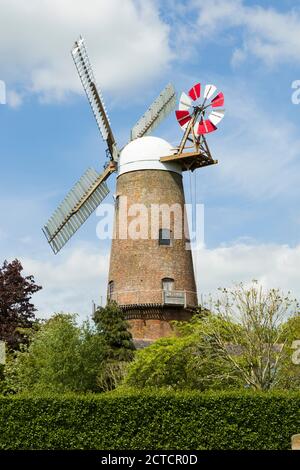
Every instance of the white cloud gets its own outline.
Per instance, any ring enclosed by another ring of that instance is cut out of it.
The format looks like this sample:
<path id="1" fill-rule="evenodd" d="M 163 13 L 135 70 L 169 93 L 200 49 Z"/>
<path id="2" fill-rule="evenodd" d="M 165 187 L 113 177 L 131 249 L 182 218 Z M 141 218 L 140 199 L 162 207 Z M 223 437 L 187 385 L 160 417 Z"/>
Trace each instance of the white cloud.
<path id="1" fill-rule="evenodd" d="M 7 103 L 10 107 L 15 108 L 17 108 L 22 105 L 23 101 L 22 95 L 14 90 L 8 90 L 7 93 Z"/>
<path id="2" fill-rule="evenodd" d="M 224 81 L 222 90 L 226 98 L 226 120 L 220 124 L 220 131 L 217 137 L 211 144 L 215 158 L 219 159 L 220 163 L 214 172 L 218 181 L 217 187 L 222 191 L 226 190 L 227 195 L 233 192 L 256 198 L 271 199 L 277 196 L 290 197 L 299 194 L 298 186 L 300 142 L 298 130 L 284 113 L 276 115 L 270 110 L 263 107 L 256 96 L 250 94 L 248 86 L 239 80 L 235 80 L 229 84 Z"/>
<path id="3" fill-rule="evenodd" d="M 226 110 L 225 117 L 218 127 L 218 131 L 206 138 L 214 159 L 219 161 L 218 165 L 205 169 L 207 176 L 201 171 L 192 173 L 192 181 L 195 177 L 202 198 L 208 203 L 211 198 L 219 197 L 219 202 L 233 196 L 239 201 L 246 198 L 253 203 L 252 210 L 259 201 L 270 201 L 280 197 L 283 200 L 291 202 L 291 207 L 295 207 L 296 198 L 300 196 L 299 178 L 300 164 L 299 156 L 300 152 L 300 140 L 298 128 L 284 111 L 278 114 L 261 102 L 261 97 L 256 92 L 256 88 L 250 87 L 248 83 L 237 77 L 222 77 L 222 81 L 211 77 L 211 82 L 217 84 L 222 83 L 221 89 L 224 93 Z M 173 133 L 169 135 L 169 141 L 176 143 L 177 128 L 173 126 Z M 190 184 L 188 176 L 185 174 L 187 190 Z M 193 77 L 189 83 L 196 83 L 197 77 Z M 278 213 L 278 220 L 282 216 Z"/>
<path id="4" fill-rule="evenodd" d="M 234 28 L 243 28 L 242 33 L 242 45 L 234 50 L 232 59 L 234 64 L 239 63 L 249 55 L 253 55 L 260 59 L 265 63 L 269 65 L 288 62 L 295 63 L 300 61 L 300 43 L 299 39 L 300 19 L 300 12 L 295 10 L 290 10 L 285 12 L 281 12 L 272 7 L 264 7 L 259 5 L 247 6 L 245 1 L 239 0 L 211 0 L 207 3 L 200 0 L 192 0 L 190 5 L 198 12 L 198 16 L 194 31 L 194 38 L 197 33 L 208 40 L 214 41 L 219 39 L 219 34 Z"/>
<path id="5" fill-rule="evenodd" d="M 244 60 L 245 61 L 247 56 L 246 51 L 246 47 L 245 45 L 243 49 L 239 48 L 235 48 L 233 52 L 231 62 L 233 66 L 237 66 L 241 64 Z"/>
<path id="6" fill-rule="evenodd" d="M 81 87 L 69 51 L 80 33 L 86 38 L 91 60 L 95 68 L 96 75 L 103 89 L 121 91 L 161 75 L 168 65 L 172 55 L 168 43 L 169 27 L 161 21 L 154 1 L 126 0 L 87 0 L 83 2 L 79 0 L 29 0 L 22 2 L 15 0 L 0 0 L 0 43 L 1 71 L 10 89 L 16 83 L 28 92 L 38 93 L 42 100 L 61 99 L 69 92 L 81 92 Z"/>
<path id="7" fill-rule="evenodd" d="M 207 248 L 194 252 L 195 271 L 198 285 L 199 301 L 202 294 L 216 294 L 218 287 L 225 287 L 241 281 L 248 282 L 255 278 L 267 288 L 280 288 L 283 292 L 291 291 L 293 295 L 300 299 L 300 245 L 293 247 L 286 245 L 244 243 L 240 242 L 235 244 L 208 249 Z M 91 303 L 93 299 L 99 304 L 101 300 L 105 303 L 105 299 L 109 259 L 108 253 L 102 255 L 97 245 L 83 245 L 82 247 L 71 250 L 59 258 L 50 257 L 48 262 L 26 257 L 21 259 L 26 274 L 34 274 L 37 283 L 43 285 L 43 290 L 36 294 L 33 299 L 39 311 L 39 316 L 45 318 L 56 312 L 62 311 L 79 313 L 82 320 L 91 314 L 92 307 Z"/>
<path id="8" fill-rule="evenodd" d="M 26 257 L 22 257 L 21 260 L 25 273 L 34 275 L 37 284 L 42 285 L 43 289 L 34 296 L 33 300 L 38 310 L 38 316 L 43 318 L 48 317 L 54 313 L 63 311 L 65 312 L 78 313 L 81 319 L 85 319 L 92 312 L 92 301 L 94 301 L 99 305 L 105 298 L 108 270 L 108 255 L 101 253 L 99 249 L 87 244 L 72 250 L 68 250 L 57 257 L 49 256 L 48 261 Z"/>
<path id="9" fill-rule="evenodd" d="M 278 288 L 285 292 L 291 291 L 293 295 L 300 299 L 300 273 L 299 269 L 300 259 L 300 245 L 293 247 L 287 245 L 269 244 L 246 244 L 240 243 L 231 245 L 208 249 L 201 250 L 194 254 L 199 293 L 207 294 L 210 293 L 216 293 L 217 287 L 227 287 L 235 283 L 243 281 L 247 283 L 256 278 L 265 288 Z"/>

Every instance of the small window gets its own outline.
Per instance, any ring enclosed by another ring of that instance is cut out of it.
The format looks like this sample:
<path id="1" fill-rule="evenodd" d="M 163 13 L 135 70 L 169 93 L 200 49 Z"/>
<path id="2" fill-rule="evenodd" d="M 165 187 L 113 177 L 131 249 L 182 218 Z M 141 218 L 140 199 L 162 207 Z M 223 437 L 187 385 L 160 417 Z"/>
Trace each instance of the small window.
<path id="1" fill-rule="evenodd" d="M 108 285 L 108 299 L 111 300 L 113 295 L 114 287 L 114 281 L 110 281 Z"/>
<path id="2" fill-rule="evenodd" d="M 161 228 L 163 229 L 159 229 L 159 245 L 171 246 L 171 236 L 170 231 L 169 229 L 165 229 Z"/>
<path id="3" fill-rule="evenodd" d="M 162 289 L 165 291 L 172 291 L 174 288 L 174 279 L 170 278 L 163 278 L 162 281 Z"/>

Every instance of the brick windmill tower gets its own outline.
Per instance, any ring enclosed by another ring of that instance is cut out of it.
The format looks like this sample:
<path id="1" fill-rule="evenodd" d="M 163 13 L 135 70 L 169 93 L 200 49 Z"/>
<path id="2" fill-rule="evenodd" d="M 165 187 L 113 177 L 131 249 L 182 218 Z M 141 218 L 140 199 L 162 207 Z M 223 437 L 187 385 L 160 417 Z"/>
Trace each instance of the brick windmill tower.
<path id="1" fill-rule="evenodd" d="M 184 134 L 178 147 L 174 148 L 165 140 L 149 135 L 156 127 L 176 106 L 176 94 L 172 85 L 168 85 L 132 129 L 129 143 L 120 151 L 116 144 L 101 94 L 96 84 L 83 39 L 81 37 L 74 45 L 72 55 L 102 136 L 107 145 L 108 162 L 102 175 L 90 168 L 75 185 L 44 227 L 43 231 L 55 254 L 59 251 L 108 194 L 106 180 L 112 173 L 117 172 L 115 203 L 114 237 L 112 241 L 108 285 L 108 300 L 115 300 L 123 310 L 131 326 L 135 342 L 148 342 L 171 333 L 173 320 L 189 320 L 197 304 L 197 295 L 192 256 L 189 246 L 189 236 L 186 217 L 182 172 L 217 163 L 211 156 L 204 134 L 216 130 L 216 124 L 224 117 L 224 110 L 219 109 L 224 103 L 223 93 L 217 93 L 215 85 L 205 85 L 201 94 L 201 85 L 197 84 L 189 90 L 188 94 L 182 93 L 176 115 Z"/>

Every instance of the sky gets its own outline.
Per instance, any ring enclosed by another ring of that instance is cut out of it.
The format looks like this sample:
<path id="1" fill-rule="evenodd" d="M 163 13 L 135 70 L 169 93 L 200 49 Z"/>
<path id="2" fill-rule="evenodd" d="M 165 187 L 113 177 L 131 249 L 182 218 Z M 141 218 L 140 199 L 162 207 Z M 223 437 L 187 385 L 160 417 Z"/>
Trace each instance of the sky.
<path id="1" fill-rule="evenodd" d="M 199 295 L 215 294 L 217 288 L 258 279 L 266 288 L 277 287 L 300 298 L 300 131 L 300 95 L 295 88 L 300 77 L 300 1 L 202 0 L 58 0 L 0 0 L 0 79 L 6 83 L 6 104 L 0 104 L 0 261 L 20 258 L 26 274 L 34 274 L 36 281 L 44 287 L 34 298 L 40 317 L 48 317 L 55 312 L 77 312 L 82 319 L 91 314 L 91 304 L 105 302 L 110 242 L 97 239 L 96 228 L 99 219 L 95 212 L 58 255 L 53 254 L 44 237 L 41 228 L 68 191 L 89 166 L 101 171 L 105 162 L 105 147 L 81 86 L 70 53 L 73 44 L 80 34 L 84 36 L 97 80 L 103 93 L 115 136 L 120 147 L 127 143 L 131 128 L 167 83 L 172 82 L 179 94 L 198 82 L 213 83 L 224 92 L 226 115 L 217 132 L 208 135 L 207 140 L 213 156 L 220 163 L 184 176 L 187 203 L 194 200 L 205 207 L 205 247 L 193 255 Z M 173 113 L 153 134 L 177 145 L 182 134 Z M 115 177 L 108 181 L 113 194 Z"/>

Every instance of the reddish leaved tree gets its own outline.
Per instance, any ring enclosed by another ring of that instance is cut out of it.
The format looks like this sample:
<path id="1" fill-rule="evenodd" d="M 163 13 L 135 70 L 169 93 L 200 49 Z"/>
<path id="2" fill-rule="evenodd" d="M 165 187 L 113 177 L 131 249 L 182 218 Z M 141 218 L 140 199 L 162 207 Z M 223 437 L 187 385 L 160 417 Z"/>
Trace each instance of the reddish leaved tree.
<path id="1" fill-rule="evenodd" d="M 10 349 L 16 350 L 24 340 L 24 335 L 17 329 L 22 328 L 28 328 L 32 327 L 35 317 L 35 313 L 36 309 L 31 302 L 31 296 L 43 287 L 36 285 L 33 275 L 23 277 L 22 273 L 23 267 L 19 260 L 16 259 L 9 263 L 5 260 L 0 270 L 0 340 L 5 341 Z"/>

